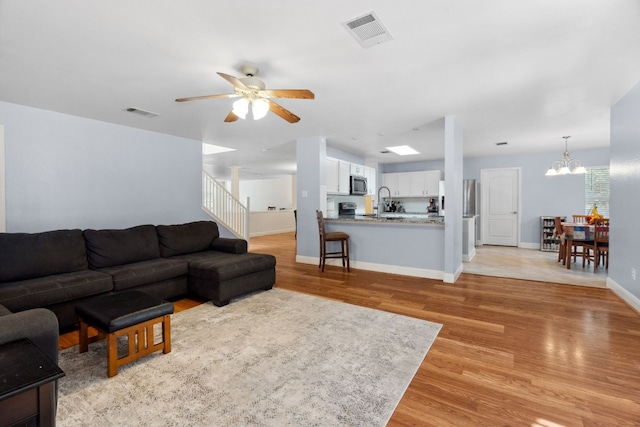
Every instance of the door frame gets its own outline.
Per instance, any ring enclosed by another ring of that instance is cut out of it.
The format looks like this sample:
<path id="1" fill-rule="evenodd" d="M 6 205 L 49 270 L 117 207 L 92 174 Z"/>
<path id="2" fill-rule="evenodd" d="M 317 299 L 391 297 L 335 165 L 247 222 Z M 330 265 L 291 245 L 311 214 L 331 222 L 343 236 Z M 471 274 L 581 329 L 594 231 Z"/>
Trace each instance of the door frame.
<path id="1" fill-rule="evenodd" d="M 517 194 L 518 200 L 517 204 L 516 227 L 517 227 L 516 234 L 516 247 L 520 247 L 521 241 L 521 223 L 522 217 L 521 213 L 522 209 L 522 167 L 505 167 L 503 168 L 488 168 L 480 170 L 480 204 L 481 208 L 480 235 L 481 240 L 480 245 L 483 245 L 486 240 L 485 235 L 486 231 L 484 225 L 487 215 L 486 211 L 487 207 L 485 202 L 488 192 L 488 188 L 484 183 L 486 182 L 485 178 L 485 174 L 490 171 L 494 171 L 515 170 L 517 173 Z"/>

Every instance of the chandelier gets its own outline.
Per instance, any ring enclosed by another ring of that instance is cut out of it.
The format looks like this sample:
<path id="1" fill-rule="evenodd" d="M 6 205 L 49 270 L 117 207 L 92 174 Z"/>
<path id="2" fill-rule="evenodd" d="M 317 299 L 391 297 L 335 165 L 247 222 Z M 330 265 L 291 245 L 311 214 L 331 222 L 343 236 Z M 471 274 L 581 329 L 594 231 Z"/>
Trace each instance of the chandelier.
<path id="1" fill-rule="evenodd" d="M 561 159 L 552 163 L 545 175 L 548 176 L 560 175 L 573 174 L 586 174 L 586 169 L 580 161 L 571 158 L 567 148 L 567 141 L 570 136 L 562 136 L 565 140 L 565 150 Z"/>

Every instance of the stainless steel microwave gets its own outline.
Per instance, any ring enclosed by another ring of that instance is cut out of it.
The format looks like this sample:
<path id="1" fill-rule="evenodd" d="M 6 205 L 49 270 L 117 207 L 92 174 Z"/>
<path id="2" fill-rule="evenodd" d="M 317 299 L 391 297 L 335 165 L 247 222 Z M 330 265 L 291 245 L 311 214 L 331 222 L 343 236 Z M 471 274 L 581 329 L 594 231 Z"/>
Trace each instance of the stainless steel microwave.
<path id="1" fill-rule="evenodd" d="M 362 176 L 352 175 L 350 177 L 350 195 L 367 195 L 368 190 L 367 189 L 367 178 Z"/>

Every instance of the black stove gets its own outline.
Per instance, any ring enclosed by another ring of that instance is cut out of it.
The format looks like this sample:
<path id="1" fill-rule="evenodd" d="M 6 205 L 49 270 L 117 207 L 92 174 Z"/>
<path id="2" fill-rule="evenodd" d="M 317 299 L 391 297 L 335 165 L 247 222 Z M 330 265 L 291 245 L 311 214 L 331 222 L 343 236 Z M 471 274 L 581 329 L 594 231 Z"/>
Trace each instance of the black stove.
<path id="1" fill-rule="evenodd" d="M 339 217 L 342 218 L 351 218 L 355 217 L 355 213 L 357 206 L 357 204 L 353 202 L 340 202 L 338 205 L 339 210 L 338 211 Z"/>

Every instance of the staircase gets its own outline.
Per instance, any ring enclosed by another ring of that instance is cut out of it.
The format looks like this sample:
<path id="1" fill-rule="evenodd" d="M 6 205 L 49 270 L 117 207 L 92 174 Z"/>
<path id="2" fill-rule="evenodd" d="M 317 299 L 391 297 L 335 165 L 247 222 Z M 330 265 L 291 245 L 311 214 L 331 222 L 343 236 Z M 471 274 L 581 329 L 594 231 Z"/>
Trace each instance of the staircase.
<path id="1" fill-rule="evenodd" d="M 247 205 L 245 206 L 238 200 L 221 184 L 205 171 L 203 171 L 202 192 L 202 208 L 205 212 L 235 235 L 236 237 L 244 239 L 248 241 L 249 237 L 249 198 L 247 198 Z"/>

